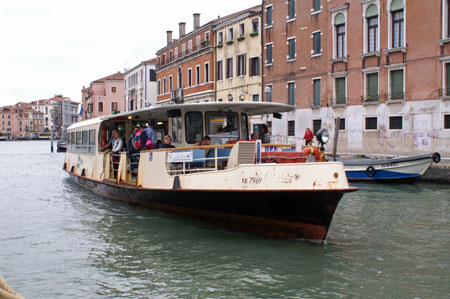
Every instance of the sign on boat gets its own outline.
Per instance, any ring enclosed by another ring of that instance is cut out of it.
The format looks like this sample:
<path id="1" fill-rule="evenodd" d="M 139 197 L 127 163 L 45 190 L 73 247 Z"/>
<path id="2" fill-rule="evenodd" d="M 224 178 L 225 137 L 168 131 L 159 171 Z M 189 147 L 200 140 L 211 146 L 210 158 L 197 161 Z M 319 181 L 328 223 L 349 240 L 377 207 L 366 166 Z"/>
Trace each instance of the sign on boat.
<path id="1" fill-rule="evenodd" d="M 320 243 L 325 240 L 334 212 L 342 196 L 358 189 L 349 186 L 342 162 L 323 162 L 326 131 L 322 131 L 324 135 L 320 148 L 308 148 L 302 151 L 295 151 L 295 146 L 287 144 L 263 144 L 259 141 L 250 140 L 249 120 L 252 116 L 292 111 L 293 107 L 285 104 L 249 102 L 215 102 L 213 103 L 169 104 L 159 105 L 141 110 L 92 119 L 77 123 L 68 128 L 68 140 L 64 169 L 76 183 L 104 197 L 144 206 L 164 212 L 199 218 L 230 229 L 281 238 L 313 240 Z M 109 151 L 99 151 L 102 139 L 109 136 L 111 130 L 116 129 L 127 139 L 135 126 L 146 126 L 150 123 L 155 123 L 154 129 L 159 140 L 167 134 L 171 136 L 174 148 L 143 150 L 133 156 L 124 151 L 114 154 Z M 197 146 L 204 136 L 210 136 L 211 145 Z M 315 161 L 307 163 L 306 154 L 315 155 Z"/>

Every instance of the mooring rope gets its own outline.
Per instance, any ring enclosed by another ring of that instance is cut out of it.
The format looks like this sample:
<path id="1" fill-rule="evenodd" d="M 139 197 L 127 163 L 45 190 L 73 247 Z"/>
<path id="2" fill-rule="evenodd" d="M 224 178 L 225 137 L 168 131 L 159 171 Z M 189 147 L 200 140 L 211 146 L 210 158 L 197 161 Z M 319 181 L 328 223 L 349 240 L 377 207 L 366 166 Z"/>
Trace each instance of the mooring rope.
<path id="1" fill-rule="evenodd" d="M 1 275 L 0 278 L 0 298 L 3 299 L 22 299 L 25 297 L 23 297 L 12 289 L 2 277 Z"/>

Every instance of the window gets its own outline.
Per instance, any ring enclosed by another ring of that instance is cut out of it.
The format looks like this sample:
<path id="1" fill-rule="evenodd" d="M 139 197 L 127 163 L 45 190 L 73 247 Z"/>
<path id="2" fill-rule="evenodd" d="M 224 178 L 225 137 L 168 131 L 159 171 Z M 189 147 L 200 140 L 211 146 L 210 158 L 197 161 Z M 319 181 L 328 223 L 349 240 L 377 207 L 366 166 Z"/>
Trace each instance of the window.
<path id="1" fill-rule="evenodd" d="M 288 103 L 291 105 L 295 105 L 295 82 L 288 82 Z"/>
<path id="2" fill-rule="evenodd" d="M 295 38 L 291 38 L 289 39 L 288 40 L 288 60 L 292 60 L 296 58 L 295 47 Z"/>
<path id="3" fill-rule="evenodd" d="M 320 11 L 321 7 L 320 4 L 320 0 L 313 0 L 313 11 L 315 12 Z"/>
<path id="4" fill-rule="evenodd" d="M 98 112 L 103 112 L 103 102 L 98 102 Z"/>
<path id="5" fill-rule="evenodd" d="M 182 141 L 182 118 L 180 117 L 173 117 L 175 118 L 170 118 L 171 130 L 171 135 L 173 142 L 177 142 L 178 143 Z"/>
<path id="6" fill-rule="evenodd" d="M 173 61 L 173 51 L 170 51 L 169 54 L 169 62 Z M 142 80 L 142 70 L 141 72 L 141 82 Z"/>
<path id="7" fill-rule="evenodd" d="M 242 76 L 246 75 L 246 54 L 242 54 L 237 56 L 237 76 Z"/>
<path id="8" fill-rule="evenodd" d="M 248 120 L 247 114 L 243 113 L 241 113 L 241 137 L 242 135 L 241 139 L 245 140 L 249 140 Z"/>
<path id="9" fill-rule="evenodd" d="M 399 100 L 404 99 L 404 95 L 403 76 L 403 69 L 399 70 L 394 70 L 390 72 L 391 78 L 391 92 L 390 99 L 393 100 Z"/>
<path id="10" fill-rule="evenodd" d="M 450 63 L 446 63 L 445 66 L 445 84 L 444 88 L 445 88 L 442 94 L 444 96 L 450 96 Z"/>
<path id="11" fill-rule="evenodd" d="M 169 76 L 169 91 L 172 91 L 173 89 L 173 77 L 171 76 Z"/>
<path id="12" fill-rule="evenodd" d="M 402 116 L 392 116 L 390 117 L 389 118 L 389 129 L 394 130 L 394 129 L 398 129 L 401 130 L 402 128 Z"/>
<path id="13" fill-rule="evenodd" d="M 117 112 L 118 110 L 118 106 L 117 102 L 111 102 L 111 112 Z"/>
<path id="14" fill-rule="evenodd" d="M 223 32 L 222 31 L 218 33 L 218 44 L 223 44 Z"/>
<path id="15" fill-rule="evenodd" d="M 346 104 L 346 77 L 335 78 L 335 104 Z"/>
<path id="16" fill-rule="evenodd" d="M 116 91 L 116 87 L 111 87 L 111 92 L 115 93 Z"/>
<path id="17" fill-rule="evenodd" d="M 377 130 L 377 117 L 366 117 L 365 120 L 365 130 Z"/>
<path id="18" fill-rule="evenodd" d="M 209 32 L 205 32 L 205 41 L 209 41 L 210 39 L 210 32 L 208 31 Z"/>
<path id="19" fill-rule="evenodd" d="M 266 6 L 266 23 L 267 21 L 266 25 L 268 26 L 273 25 L 273 21 L 272 16 L 273 12 L 273 8 L 272 6 L 268 6 L 267 8 Z"/>
<path id="20" fill-rule="evenodd" d="M 240 130 L 239 121 L 239 117 L 237 113 L 233 112 L 206 112 L 205 116 L 206 134 L 211 137 L 211 144 L 223 144 L 230 140 L 234 140 L 239 139 L 239 128 Z"/>
<path id="21" fill-rule="evenodd" d="M 272 85 L 271 86 L 270 84 L 266 86 L 268 87 L 270 91 L 266 94 L 267 96 L 267 102 L 272 102 L 272 94 L 273 92 Z"/>
<path id="22" fill-rule="evenodd" d="M 196 85 L 199 85 L 200 83 L 200 67 L 198 64 L 196 67 Z"/>
<path id="23" fill-rule="evenodd" d="M 259 94 L 256 94 L 252 95 L 252 100 L 255 102 L 259 102 Z"/>
<path id="24" fill-rule="evenodd" d="M 345 56 L 345 50 L 346 52 L 345 45 L 345 17 L 343 13 L 336 14 L 335 21 L 336 43 L 335 49 L 336 53 L 336 58 L 341 58 Z"/>
<path id="25" fill-rule="evenodd" d="M 242 37 L 245 35 L 245 25 L 244 23 L 240 23 L 239 26 L 239 36 Z"/>
<path id="26" fill-rule="evenodd" d="M 288 19 L 294 19 L 296 15 L 295 14 L 295 0 L 288 0 Z"/>
<path id="27" fill-rule="evenodd" d="M 185 114 L 186 142 L 189 144 L 193 144 L 197 142 L 200 142 L 203 136 L 204 136 L 203 131 L 203 122 L 202 113 L 200 112 L 188 112 Z"/>
<path id="28" fill-rule="evenodd" d="M 178 59 L 178 48 L 177 46 L 174 50 L 174 59 Z"/>
<path id="29" fill-rule="evenodd" d="M 89 152 L 90 154 L 94 154 L 95 153 L 95 149 L 96 143 L 95 144 L 96 136 L 96 130 L 94 129 L 90 130 L 89 131 Z M 71 133 L 71 136 L 73 136 L 73 133 Z"/>
<path id="30" fill-rule="evenodd" d="M 189 40 L 188 43 L 188 53 L 191 53 L 192 51 L 192 40 Z"/>
<path id="31" fill-rule="evenodd" d="M 234 32 L 233 28 L 229 28 L 228 31 L 228 39 L 226 40 L 230 41 L 233 41 L 234 39 Z"/>
<path id="32" fill-rule="evenodd" d="M 232 57 L 227 59 L 226 72 L 226 78 L 229 79 L 227 78 L 232 78 L 233 76 L 233 59 Z"/>
<path id="33" fill-rule="evenodd" d="M 378 73 L 372 73 L 366 75 L 366 97 L 365 101 L 368 102 L 375 102 L 379 100 L 378 89 Z"/>
<path id="34" fill-rule="evenodd" d="M 390 6 L 392 25 L 391 31 L 392 39 L 392 48 L 404 47 L 404 19 L 403 0 L 393 0 L 391 3 L 391 8 Z"/>
<path id="35" fill-rule="evenodd" d="M 216 76 L 217 80 L 223 80 L 223 61 L 221 60 L 222 61 L 217 61 L 216 72 Z"/>
<path id="36" fill-rule="evenodd" d="M 321 33 L 320 31 L 318 32 L 313 33 L 313 54 L 320 54 L 322 52 L 321 47 Z"/>
<path id="37" fill-rule="evenodd" d="M 167 90 L 166 87 L 166 78 L 163 78 L 163 94 L 165 94 Z"/>
<path id="38" fill-rule="evenodd" d="M 288 121 L 288 136 L 295 136 L 295 121 Z"/>
<path id="39" fill-rule="evenodd" d="M 378 9 L 376 5 L 372 4 L 367 8 L 366 13 L 367 37 L 367 52 L 374 52 L 378 50 Z"/>
<path id="40" fill-rule="evenodd" d="M 267 44 L 266 47 L 266 59 L 267 57 L 266 62 L 268 64 L 272 64 L 273 62 L 272 52 L 273 44 Z"/>
<path id="41" fill-rule="evenodd" d="M 186 53 L 186 44 L 182 44 L 182 55 L 184 56 Z"/>
<path id="42" fill-rule="evenodd" d="M 205 63 L 204 66 L 204 78 L 205 76 L 204 80 L 206 84 L 207 83 L 210 81 L 209 78 L 210 77 L 209 74 L 209 63 Z"/>
<path id="43" fill-rule="evenodd" d="M 252 22 L 252 33 L 256 33 L 259 32 L 259 19 L 255 18 L 257 19 L 253 19 Z"/>
<path id="44" fill-rule="evenodd" d="M 161 82 L 162 81 L 158 80 L 157 85 L 157 94 L 160 95 L 161 95 Z"/>
<path id="45" fill-rule="evenodd" d="M 196 46 L 199 46 L 200 44 L 201 36 L 197 36 L 196 39 Z"/>
<path id="46" fill-rule="evenodd" d="M 318 120 L 313 120 L 313 131 L 314 135 L 321 129 L 321 125 L 322 123 L 321 119 L 316 119 Z"/>
<path id="47" fill-rule="evenodd" d="M 450 114 L 446 115 L 444 115 L 444 129 L 450 129 Z"/>
<path id="48" fill-rule="evenodd" d="M 339 126 L 339 130 L 346 130 L 346 127 L 345 118 L 340 118 Z M 337 120 L 336 118 L 335 123 L 337 126 Z"/>
<path id="49" fill-rule="evenodd" d="M 192 85 L 192 69 L 190 69 L 192 68 L 188 69 L 188 87 L 191 87 Z"/>
<path id="50" fill-rule="evenodd" d="M 250 76 L 258 76 L 259 74 L 259 57 L 252 57 L 254 58 L 250 58 Z"/>
<path id="51" fill-rule="evenodd" d="M 151 82 L 156 82 L 156 71 L 154 69 L 150 69 L 149 72 L 149 77 Z"/>
<path id="52" fill-rule="evenodd" d="M 317 107 L 321 105 L 320 96 L 320 91 L 321 79 L 313 79 L 313 91 L 314 95 L 313 98 L 313 105 Z"/>

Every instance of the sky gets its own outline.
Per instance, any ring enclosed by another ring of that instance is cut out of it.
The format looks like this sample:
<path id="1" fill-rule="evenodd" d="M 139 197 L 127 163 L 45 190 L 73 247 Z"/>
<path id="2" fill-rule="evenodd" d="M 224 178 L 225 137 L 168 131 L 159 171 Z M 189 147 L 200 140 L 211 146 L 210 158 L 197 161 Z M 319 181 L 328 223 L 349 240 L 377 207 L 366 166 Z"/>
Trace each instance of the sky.
<path id="1" fill-rule="evenodd" d="M 50 98 L 57 94 L 62 94 L 77 102 L 81 102 L 81 89 L 95 80 L 137 65 L 142 61 L 155 57 L 156 51 L 166 45 L 166 30 L 172 30 L 174 39 L 178 39 L 178 22 L 186 22 L 186 33 L 191 32 L 193 25 L 193 13 L 201 13 L 200 21 L 202 25 L 218 17 L 260 4 L 261 0 L 229 0 L 225 1 L 203 0 L 173 0 L 169 1 L 131 0 L 124 1 L 110 0 L 79 0 L 75 1 L 59 0 L 25 0 L 21 1 L 0 1 L 0 106 L 12 105 L 18 102 L 29 102 L 34 100 Z"/>

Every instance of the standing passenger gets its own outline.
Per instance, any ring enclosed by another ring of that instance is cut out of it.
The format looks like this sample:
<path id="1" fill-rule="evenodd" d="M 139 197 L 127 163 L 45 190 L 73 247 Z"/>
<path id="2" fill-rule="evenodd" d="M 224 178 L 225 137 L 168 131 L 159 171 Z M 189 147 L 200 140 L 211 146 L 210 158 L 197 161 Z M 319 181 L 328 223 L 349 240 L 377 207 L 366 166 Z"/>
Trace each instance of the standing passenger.
<path id="1" fill-rule="evenodd" d="M 268 128 L 266 124 L 261 124 L 260 129 L 260 133 L 259 135 L 262 143 L 270 143 L 270 134 L 268 132 Z"/>

